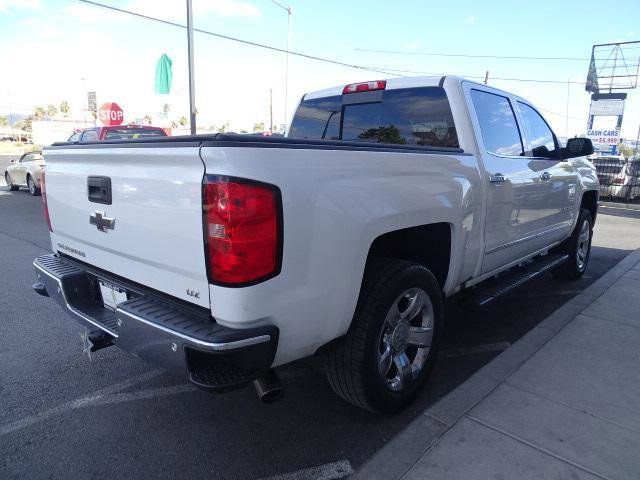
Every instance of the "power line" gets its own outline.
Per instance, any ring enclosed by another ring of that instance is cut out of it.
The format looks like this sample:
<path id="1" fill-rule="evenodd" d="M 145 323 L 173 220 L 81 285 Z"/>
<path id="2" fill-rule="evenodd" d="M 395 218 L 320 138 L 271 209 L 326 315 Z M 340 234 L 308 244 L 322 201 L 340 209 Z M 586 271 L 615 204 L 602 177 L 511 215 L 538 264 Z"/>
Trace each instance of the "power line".
<path id="1" fill-rule="evenodd" d="M 394 76 L 407 77 L 404 74 L 441 76 L 445 73 L 440 73 L 382 67 L 357 65 L 295 51 L 288 51 L 290 55 L 356 69 Z M 132 11 L 108 5 L 91 0 L 74 0 L 81 3 L 145 19 L 180 28 L 186 29 L 185 25 Z M 280 48 L 202 29 L 194 28 L 194 31 L 207 35 L 239 43 L 286 54 L 288 50 Z M 567 80 L 554 80 L 500 77 L 492 77 L 493 80 L 538 83 L 561 84 L 566 86 Z M 569 59 L 573 57 L 516 57 L 518 58 L 541 59 Z M 457 76 L 473 79 L 483 79 L 483 76 L 458 74 Z M 517 58 L 515 57 L 485 56 L 489 58 Z M 386 53 L 386 51 L 367 50 L 355 49 L 362 51 L 379 52 Z M 586 83 L 572 81 L 571 84 L 583 85 Z M 453 56 L 464 56 L 455 54 L 442 54 Z M 421 53 L 419 52 L 397 52 L 401 53 Z"/>
<path id="2" fill-rule="evenodd" d="M 351 68 L 389 75 L 404 76 L 384 69 L 347 63 L 335 60 L 294 51 L 289 51 L 288 53 L 295 56 Z M 186 29 L 186 26 L 176 22 L 169 21 L 120 8 L 89 0 L 75 0 L 75 1 L 92 6 L 122 13 L 172 26 Z M 201 29 L 193 28 L 194 31 L 211 36 L 236 42 L 269 50 L 283 53 L 287 53 L 286 49 L 276 47 L 234 37 Z"/>
<path id="3" fill-rule="evenodd" d="M 538 60 L 550 60 L 573 61 L 589 61 L 591 58 L 567 57 L 547 57 L 525 56 L 512 56 L 496 55 L 474 54 L 437 53 L 433 52 L 412 52 L 402 51 L 386 50 L 364 49 L 356 48 L 355 51 L 372 53 L 395 54 L 406 55 L 429 56 L 448 57 L 471 58 L 507 59 Z"/>

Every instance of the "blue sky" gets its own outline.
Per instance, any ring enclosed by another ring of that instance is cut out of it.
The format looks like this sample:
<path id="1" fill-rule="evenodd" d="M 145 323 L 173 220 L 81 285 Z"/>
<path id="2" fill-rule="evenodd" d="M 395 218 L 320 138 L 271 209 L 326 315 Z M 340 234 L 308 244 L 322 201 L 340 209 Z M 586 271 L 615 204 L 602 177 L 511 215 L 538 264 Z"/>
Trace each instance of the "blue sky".
<path id="1" fill-rule="evenodd" d="M 502 81 L 497 77 L 582 82 L 585 78 L 592 44 L 640 39 L 637 1 L 619 1 L 611 4 L 583 1 L 490 2 L 368 1 L 291 1 L 283 3 L 293 6 L 291 50 L 381 69 L 480 76 L 490 70 L 490 84 L 524 96 L 542 109 L 559 136 L 584 132 L 589 98 L 582 85 Z M 186 32 L 181 29 L 133 18 L 69 0 L 0 0 L 0 43 L 3 47 L 3 73 L 0 77 L 0 114 L 6 113 L 9 106 L 15 111 L 30 111 L 34 105 L 68 101 L 80 112 L 85 90 L 96 89 L 99 101 L 117 101 L 124 109 L 128 120 L 159 112 L 163 103 L 171 104 L 171 116 L 175 118 L 187 113 Z M 197 34 L 195 39 L 197 104 L 201 124 L 218 125 L 229 121 L 234 129 L 250 128 L 255 122 L 267 121 L 269 89 L 273 89 L 275 123 L 284 122 L 284 55 Z M 194 0 L 196 27 L 282 48 L 286 45 L 286 12 L 267 0 Z M 387 75 L 290 57 L 288 109 L 289 116 L 303 92 L 338 84 L 381 78 Z M 101 0 L 105 3 L 177 22 L 184 22 L 184 0 Z M 166 97 L 153 94 L 153 78 L 156 59 L 165 51 L 174 61 L 174 92 Z M 424 56 L 417 53 L 448 53 L 477 55 L 577 57 L 583 60 L 543 61 Z M 623 136 L 635 136 L 640 118 L 638 92 L 632 92 L 626 106 Z M 404 55 L 364 52 L 357 49 L 404 51 Z M 569 96 L 569 120 L 565 116 Z"/>

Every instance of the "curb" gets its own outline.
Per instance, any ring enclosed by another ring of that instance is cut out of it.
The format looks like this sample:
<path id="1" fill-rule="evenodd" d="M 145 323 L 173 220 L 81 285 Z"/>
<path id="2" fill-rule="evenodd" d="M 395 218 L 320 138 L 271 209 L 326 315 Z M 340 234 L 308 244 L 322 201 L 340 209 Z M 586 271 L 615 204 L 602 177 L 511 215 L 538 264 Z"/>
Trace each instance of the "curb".
<path id="1" fill-rule="evenodd" d="M 445 396 L 430 406 L 395 437 L 375 454 L 350 478 L 361 480 L 379 480 L 399 479 L 465 414 L 488 395 L 516 370 L 521 366 L 579 314 L 590 305 L 623 275 L 640 261 L 640 249 L 628 255 L 591 285 L 555 311 L 502 353 Z"/>
<path id="2" fill-rule="evenodd" d="M 604 207 L 622 209 L 635 210 L 640 211 L 640 204 L 636 203 L 613 202 L 603 201 L 599 201 L 598 204 L 599 207 Z"/>

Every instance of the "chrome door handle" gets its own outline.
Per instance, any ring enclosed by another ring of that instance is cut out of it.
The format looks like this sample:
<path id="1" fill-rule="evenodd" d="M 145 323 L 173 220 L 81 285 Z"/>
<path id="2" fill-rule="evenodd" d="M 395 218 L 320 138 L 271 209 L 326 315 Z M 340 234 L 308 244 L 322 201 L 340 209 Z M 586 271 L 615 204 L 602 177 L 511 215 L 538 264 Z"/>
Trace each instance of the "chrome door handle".
<path id="1" fill-rule="evenodd" d="M 490 184 L 491 183 L 503 183 L 507 181 L 506 177 L 500 173 L 496 173 L 496 174 L 489 177 Z"/>
<path id="2" fill-rule="evenodd" d="M 551 180 L 552 175 L 548 172 L 544 172 L 540 175 L 540 179 L 544 181 L 548 181 Z"/>

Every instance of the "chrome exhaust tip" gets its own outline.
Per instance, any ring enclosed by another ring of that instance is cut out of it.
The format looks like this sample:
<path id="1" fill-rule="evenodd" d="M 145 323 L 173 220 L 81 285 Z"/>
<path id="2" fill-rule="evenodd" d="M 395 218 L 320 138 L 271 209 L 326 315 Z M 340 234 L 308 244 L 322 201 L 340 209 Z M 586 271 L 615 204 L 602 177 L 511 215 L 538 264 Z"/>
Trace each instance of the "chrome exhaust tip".
<path id="1" fill-rule="evenodd" d="M 270 404 L 279 400 L 283 397 L 284 393 L 280 380 L 275 371 L 271 369 L 262 376 L 253 381 L 256 392 L 259 398 L 263 403 Z"/>

